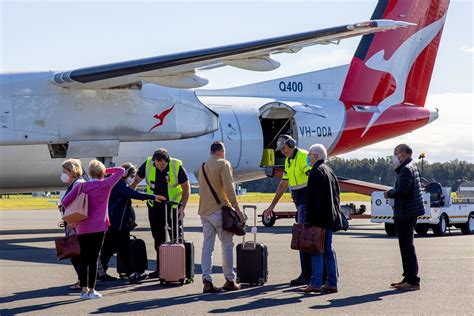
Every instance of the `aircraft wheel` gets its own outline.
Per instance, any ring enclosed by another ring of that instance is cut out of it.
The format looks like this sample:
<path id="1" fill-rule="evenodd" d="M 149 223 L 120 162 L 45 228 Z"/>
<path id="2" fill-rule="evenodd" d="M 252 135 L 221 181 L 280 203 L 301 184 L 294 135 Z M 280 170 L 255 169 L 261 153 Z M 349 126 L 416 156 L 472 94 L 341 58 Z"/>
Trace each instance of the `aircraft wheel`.
<path id="1" fill-rule="evenodd" d="M 444 214 L 442 214 L 440 218 L 439 223 L 434 226 L 433 227 L 433 232 L 435 236 L 442 236 L 446 235 L 446 231 L 448 224 L 448 220 L 446 215 Z"/>
<path id="2" fill-rule="evenodd" d="M 275 224 L 276 220 L 276 216 L 275 212 L 272 211 L 272 216 L 270 218 L 266 218 L 264 215 L 264 213 L 262 213 L 262 222 L 265 227 L 271 227 Z"/>
<path id="3" fill-rule="evenodd" d="M 386 223 L 385 224 L 385 230 L 387 235 L 391 237 L 397 236 L 396 235 L 395 225 L 394 224 Z"/>
<path id="4" fill-rule="evenodd" d="M 472 234 L 474 234 L 474 213 L 470 213 L 468 217 L 468 221 L 460 227 L 463 234 L 467 235 Z"/>

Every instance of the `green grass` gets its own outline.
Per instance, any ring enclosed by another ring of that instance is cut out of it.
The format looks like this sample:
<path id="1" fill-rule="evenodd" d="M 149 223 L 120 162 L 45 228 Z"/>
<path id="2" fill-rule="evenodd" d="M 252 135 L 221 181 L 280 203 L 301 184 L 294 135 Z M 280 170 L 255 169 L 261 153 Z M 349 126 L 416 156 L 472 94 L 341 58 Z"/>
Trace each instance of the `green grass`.
<path id="1" fill-rule="evenodd" d="M 3 197 L 0 201 L 0 210 L 34 210 L 57 209 L 58 196 L 52 196 L 48 198 L 44 197 L 32 197 L 29 195 L 11 195 L 8 197 Z M 273 200 L 274 193 L 262 193 L 250 192 L 244 195 L 238 196 L 239 203 L 269 203 Z M 369 202 L 371 197 L 355 193 L 341 193 L 341 202 L 347 203 L 348 202 Z M 197 204 L 199 200 L 199 194 L 192 194 L 189 200 L 189 204 Z M 292 202 L 290 193 L 285 193 L 279 202 Z M 145 203 L 141 201 L 134 201 L 133 205 L 145 206 Z"/>

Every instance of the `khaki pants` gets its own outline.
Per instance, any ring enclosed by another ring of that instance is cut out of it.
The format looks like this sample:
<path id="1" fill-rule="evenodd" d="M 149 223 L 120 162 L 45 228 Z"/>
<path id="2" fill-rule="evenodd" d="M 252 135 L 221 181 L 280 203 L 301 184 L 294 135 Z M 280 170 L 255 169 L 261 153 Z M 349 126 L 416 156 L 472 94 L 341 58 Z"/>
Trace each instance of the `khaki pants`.
<path id="1" fill-rule="evenodd" d="M 212 256 L 214 249 L 216 235 L 218 236 L 221 242 L 222 252 L 222 266 L 224 275 L 227 280 L 233 281 L 235 277 L 233 269 L 233 250 L 234 246 L 233 239 L 233 234 L 222 229 L 222 211 L 219 210 L 209 215 L 201 215 L 201 220 L 203 227 L 203 233 L 204 237 L 201 260 L 202 268 L 202 279 L 212 282 Z"/>

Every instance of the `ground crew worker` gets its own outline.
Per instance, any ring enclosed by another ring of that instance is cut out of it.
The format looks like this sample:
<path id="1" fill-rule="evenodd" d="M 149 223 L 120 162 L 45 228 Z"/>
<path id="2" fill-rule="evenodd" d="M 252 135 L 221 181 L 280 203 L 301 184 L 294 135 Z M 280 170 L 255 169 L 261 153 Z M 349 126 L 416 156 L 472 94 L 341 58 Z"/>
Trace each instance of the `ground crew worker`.
<path id="1" fill-rule="evenodd" d="M 149 157 L 140 167 L 135 178 L 132 188 L 135 188 L 142 179 L 145 179 L 147 184 L 147 193 L 151 194 L 164 196 L 167 200 L 181 203 L 183 205 L 178 209 L 180 222 L 181 227 L 181 222 L 184 217 L 184 212 L 190 193 L 190 185 L 186 171 L 183 166 L 181 161 L 170 157 L 168 151 L 163 148 L 159 148 L 154 152 L 153 156 Z M 159 248 L 166 240 L 165 219 L 165 204 L 151 200 L 147 200 L 148 212 L 148 216 L 154 240 L 154 246 L 157 253 L 156 270 L 148 275 L 151 278 L 159 278 Z M 171 219 L 174 214 L 168 213 L 168 226 L 171 227 Z M 172 236 L 171 232 L 168 232 L 172 240 L 177 236 Z"/>
<path id="2" fill-rule="evenodd" d="M 308 175 L 311 170 L 311 166 L 307 162 L 308 151 L 296 147 L 296 141 L 289 135 L 282 135 L 278 138 L 276 151 L 280 150 L 286 158 L 284 174 L 280 182 L 274 197 L 269 207 L 264 211 L 264 215 L 268 218 L 274 216 L 273 209 L 289 186 L 293 200 L 297 209 L 297 222 L 303 224 L 305 221 L 306 212 L 307 188 Z M 310 283 L 311 275 L 311 257 L 308 253 L 300 252 L 300 256 L 301 274 L 295 279 L 290 282 L 291 285 L 305 285 Z"/>

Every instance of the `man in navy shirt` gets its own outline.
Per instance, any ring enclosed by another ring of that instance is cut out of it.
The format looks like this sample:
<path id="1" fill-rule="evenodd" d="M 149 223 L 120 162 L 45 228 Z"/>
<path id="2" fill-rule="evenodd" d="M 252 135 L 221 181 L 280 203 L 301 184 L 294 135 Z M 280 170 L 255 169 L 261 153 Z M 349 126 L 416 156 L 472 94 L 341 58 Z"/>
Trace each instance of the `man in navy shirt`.
<path id="1" fill-rule="evenodd" d="M 181 222 L 184 216 L 184 210 L 190 194 L 190 185 L 187 174 L 180 160 L 171 158 L 167 150 L 163 148 L 155 150 L 153 156 L 149 157 L 140 167 L 135 178 L 135 181 L 132 187 L 136 187 L 139 182 L 145 179 L 147 184 L 147 193 L 166 197 L 167 200 L 178 202 L 183 205 L 178 209 L 180 221 L 179 225 L 181 226 Z M 165 204 L 153 201 L 147 201 L 148 211 L 148 215 L 153 237 L 155 242 L 154 246 L 157 253 L 157 260 L 156 271 L 149 275 L 150 278 L 159 277 L 159 247 L 166 241 L 165 218 Z M 168 226 L 171 227 L 171 218 L 173 214 L 168 213 Z M 174 239 L 178 238 L 170 233 L 170 238 Z"/>

